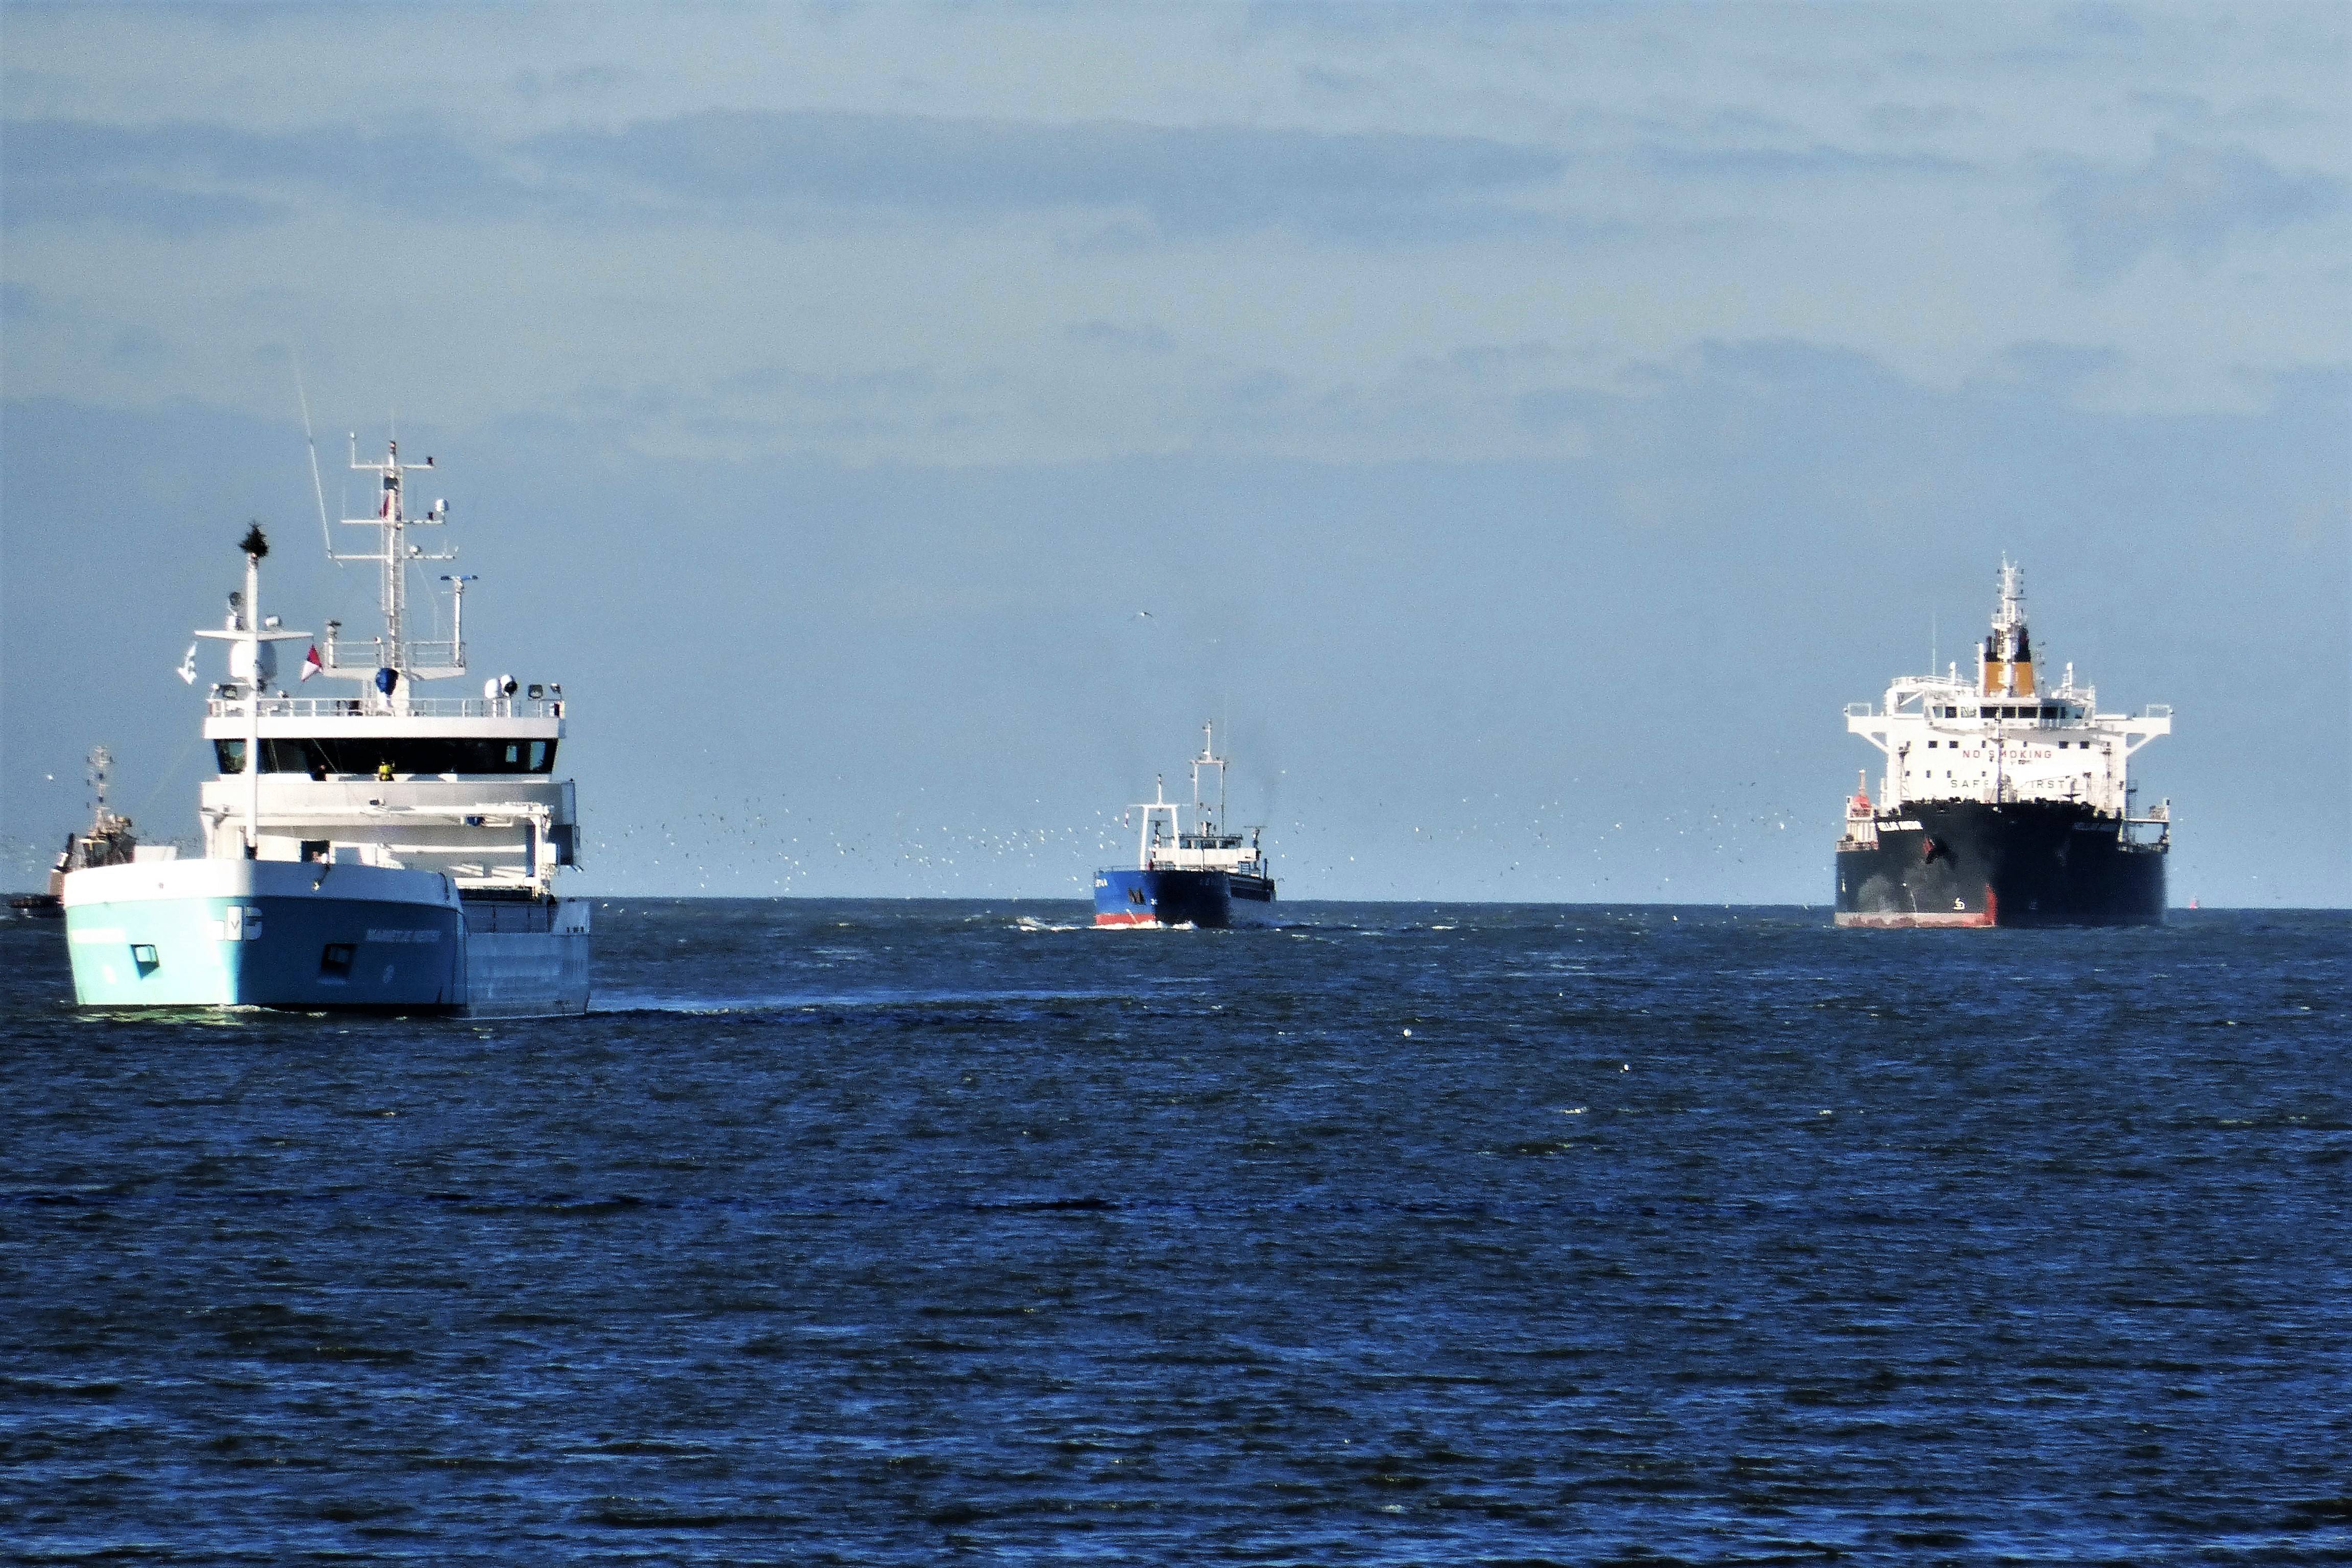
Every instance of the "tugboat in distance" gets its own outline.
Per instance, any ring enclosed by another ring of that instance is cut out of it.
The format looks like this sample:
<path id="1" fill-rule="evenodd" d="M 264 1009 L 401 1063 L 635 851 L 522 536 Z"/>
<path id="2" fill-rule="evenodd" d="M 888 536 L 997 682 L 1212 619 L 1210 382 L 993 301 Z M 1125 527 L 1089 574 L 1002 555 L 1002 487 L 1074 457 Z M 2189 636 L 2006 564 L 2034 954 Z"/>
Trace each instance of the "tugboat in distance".
<path id="1" fill-rule="evenodd" d="M 2168 800 L 2143 816 L 2132 815 L 2127 760 L 2150 741 L 2171 732 L 2170 706 L 2151 704 L 2140 716 L 2098 712 L 2095 688 L 2076 685 L 2071 663 L 2054 688 L 2039 686 L 2024 612 L 2021 571 L 2005 559 L 2000 565 L 1999 603 L 1971 683 L 1957 673 L 1896 678 L 1879 710 L 1859 702 L 1847 709 L 1847 728 L 1881 750 L 1887 761 L 1875 805 L 1864 785 L 1852 797 L 1836 854 L 1836 925 L 1843 927 L 2115 926 L 2160 924 L 2164 919 L 2170 817 Z"/>
<path id="2" fill-rule="evenodd" d="M 1260 843 L 1261 827 L 1235 831 L 1225 828 L 1225 760 L 1214 754 L 1213 725 L 1204 724 L 1204 751 L 1192 760 L 1192 827 L 1186 831 L 1181 819 L 1183 805 L 1166 801 L 1163 784 L 1155 788 L 1155 800 L 1135 807 L 1141 814 L 1137 867 L 1103 869 L 1095 878 L 1096 925 L 1106 927 L 1219 927 L 1273 924 L 1276 891 Z M 1216 769 L 1217 796 L 1213 806 L 1202 795 L 1202 769 Z"/>
<path id="3" fill-rule="evenodd" d="M 26 918 L 62 919 L 64 878 L 70 872 L 84 868 L 169 859 L 177 855 L 174 846 L 140 846 L 131 819 L 109 809 L 106 797 L 113 761 L 110 751 L 102 745 L 93 749 L 89 757 L 89 776 L 97 798 L 92 826 L 83 832 L 70 835 L 48 875 L 46 891 L 11 897 L 9 906 Z"/>

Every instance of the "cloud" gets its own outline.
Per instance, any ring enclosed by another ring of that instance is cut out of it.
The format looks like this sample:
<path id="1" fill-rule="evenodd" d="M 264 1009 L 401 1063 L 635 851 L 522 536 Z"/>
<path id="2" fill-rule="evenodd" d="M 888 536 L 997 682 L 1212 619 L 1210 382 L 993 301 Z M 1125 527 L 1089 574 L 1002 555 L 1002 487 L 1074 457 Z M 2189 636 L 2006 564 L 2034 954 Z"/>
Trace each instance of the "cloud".
<path id="1" fill-rule="evenodd" d="M 2084 4 L 2061 7 L 2053 17 L 2059 33 L 2094 39 L 2137 40 L 2146 37 L 2146 25 L 2125 5 L 2106 4 Z"/>
<path id="2" fill-rule="evenodd" d="M 45 171 L 26 168 L 9 155 L 0 166 L 0 186 L 5 190 L 0 214 L 10 227 L 46 223 L 115 223 L 177 237 L 214 229 L 250 227 L 273 222 L 289 215 L 287 205 L 231 192 L 188 191 L 152 179 L 58 177 Z"/>
<path id="3" fill-rule="evenodd" d="M 1872 175 L 1948 176 L 1971 173 L 1974 166 L 1965 162 L 1934 154 L 1862 152 L 1817 143 L 1801 149 L 1750 148 L 1694 149 L 1651 147 L 1642 159 L 1655 173 L 1674 177 L 1745 181 Z"/>
<path id="4" fill-rule="evenodd" d="M 551 72 L 528 68 L 517 73 L 509 85 L 517 97 L 530 102 L 554 96 L 574 96 L 587 98 L 615 93 L 626 88 L 633 73 L 610 67 L 592 66 Z"/>
<path id="5" fill-rule="evenodd" d="M 2240 237 L 2275 233 L 2294 224 L 2333 215 L 2344 208 L 2347 186 L 2342 177 L 2316 173 L 2288 174 L 2244 146 L 2200 147 L 2168 136 L 2158 136 L 2152 157 L 2136 168 L 2116 168 L 2077 164 L 2062 167 L 2043 206 L 2070 245 L 2078 276 L 2094 284 L 2119 278 L 2152 251 L 2166 249 L 2190 265 L 2207 264 Z"/>
<path id="6" fill-rule="evenodd" d="M 885 209 L 976 219 L 1045 212 L 1140 212 L 1162 236 L 1216 234 L 1280 226 L 1355 238 L 1403 237 L 1508 220 L 1496 197 L 1558 178 L 1566 160 L 1552 151 L 1468 136 L 1322 132 L 1237 126 L 1159 127 L 1111 121 L 1070 124 L 843 112 L 715 110 L 647 121 L 613 131 L 567 131 L 536 138 L 526 149 L 553 177 L 613 192 L 625 188 L 649 200 L 686 205 L 712 216 L 748 217 L 800 205 Z"/>
<path id="7" fill-rule="evenodd" d="M 149 368 L 162 362 L 168 355 L 169 346 L 161 333 L 147 326 L 131 326 L 117 333 L 108 350 L 109 361 L 119 367 L 136 371 Z"/>
<path id="8" fill-rule="evenodd" d="M 12 222 L 117 220 L 172 232 L 269 222 L 323 195 L 408 216 L 446 220 L 531 216 L 610 221 L 666 217 L 773 225 L 857 209 L 971 222 L 1061 211 L 1138 224 L 1144 240 L 1282 227 L 1358 242 L 1452 238 L 1547 223 L 1502 198 L 1558 178 L 1566 162 L 1557 152 L 1470 136 L 1321 132 L 1241 126 L 1159 127 L 1111 121 L 1072 124 L 849 112 L 710 110 L 605 130 L 572 129 L 478 150 L 437 131 L 378 134 L 342 125 L 261 133 L 196 122 L 127 128 L 69 121 L 18 121 L 5 126 L 5 172 Z"/>
<path id="9" fill-rule="evenodd" d="M 352 203 L 413 216 L 493 217 L 543 201 L 543 196 L 448 138 L 431 132 L 374 134 L 346 126 L 320 126 L 295 132 L 254 133 L 215 124 L 183 122 L 143 127 L 110 126 L 74 121 L 8 121 L 0 141 L 0 181 L 4 181 L 10 223 L 115 221 L 172 232 L 267 223 L 289 216 L 289 194 L 330 192 Z"/>
<path id="10" fill-rule="evenodd" d="M 1165 353 L 1174 347 L 1173 340 L 1165 330 L 1150 324 L 1130 327 L 1098 319 L 1074 323 L 1066 329 L 1066 336 L 1073 342 L 1121 351 Z"/>
<path id="11" fill-rule="evenodd" d="M 1986 113 L 1975 107 L 1945 103 L 1918 103 L 1891 102 L 1877 105 L 1867 111 L 1865 123 L 1879 135 L 1897 138 L 1949 134 L 1977 130 L 1986 122 Z"/>
<path id="12" fill-rule="evenodd" d="M 2002 350 L 1986 374 L 1970 383 L 1974 388 L 1990 388 L 2009 385 L 2069 395 L 2091 378 L 2126 368 L 2126 356 L 2114 347 L 2039 341 L 2014 343 Z"/>

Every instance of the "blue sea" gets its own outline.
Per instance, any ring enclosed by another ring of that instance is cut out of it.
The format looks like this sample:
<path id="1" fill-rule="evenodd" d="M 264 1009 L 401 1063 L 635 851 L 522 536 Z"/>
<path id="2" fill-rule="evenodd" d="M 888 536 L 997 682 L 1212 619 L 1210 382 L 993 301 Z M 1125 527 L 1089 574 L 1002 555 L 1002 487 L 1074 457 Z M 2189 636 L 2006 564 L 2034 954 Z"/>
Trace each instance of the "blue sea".
<path id="1" fill-rule="evenodd" d="M 0 926 L 0 1550 L 22 1563 L 2173 1563 L 2346 1562 L 2352 1548 L 2352 915 L 2200 911 L 2148 931 L 1837 932 L 1822 910 L 1304 904 L 1276 931 L 1094 931 L 1078 903 L 620 900 L 597 907 L 596 1012 L 583 1020 L 474 1023 L 251 1013 L 170 1018 L 77 1016 L 54 922 Z"/>

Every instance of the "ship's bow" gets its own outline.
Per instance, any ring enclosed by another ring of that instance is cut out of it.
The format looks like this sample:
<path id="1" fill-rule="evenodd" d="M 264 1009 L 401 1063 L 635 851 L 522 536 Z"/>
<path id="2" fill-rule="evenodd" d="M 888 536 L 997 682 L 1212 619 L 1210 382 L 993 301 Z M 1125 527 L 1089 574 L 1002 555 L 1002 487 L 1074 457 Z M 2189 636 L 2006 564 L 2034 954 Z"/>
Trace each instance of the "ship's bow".
<path id="1" fill-rule="evenodd" d="M 89 1006 L 149 1008 L 250 1005 L 324 1009 L 455 1010 L 466 1002 L 465 942 L 458 900 L 448 880 L 438 874 L 327 863 L 206 859 L 96 868 L 68 873 L 62 896 L 77 1002 Z"/>
<path id="2" fill-rule="evenodd" d="M 1836 851 L 1836 924 L 1853 928 L 2122 926 L 2162 923 L 2165 909 L 2167 846 L 2132 842 L 2126 822 L 2072 802 L 1916 803 L 1876 818 L 1869 834 L 1852 836 Z"/>

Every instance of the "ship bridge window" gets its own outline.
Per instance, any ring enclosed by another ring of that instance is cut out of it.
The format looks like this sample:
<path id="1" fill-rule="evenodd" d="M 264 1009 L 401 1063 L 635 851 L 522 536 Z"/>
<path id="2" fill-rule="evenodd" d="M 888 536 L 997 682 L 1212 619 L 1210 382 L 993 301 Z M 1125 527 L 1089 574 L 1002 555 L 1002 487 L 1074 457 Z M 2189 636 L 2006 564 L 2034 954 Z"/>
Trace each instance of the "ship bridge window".
<path id="1" fill-rule="evenodd" d="M 262 771 L 268 773 L 306 773 L 316 779 L 333 774 L 374 775 L 386 765 L 394 774 L 445 774 L 545 773 L 553 769 L 557 742 L 546 740 L 427 737 L 338 738 L 265 738 L 262 742 Z M 244 771 L 246 742 L 242 740 L 217 740 L 215 744 L 219 771 L 226 775 Z"/>

